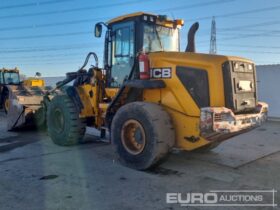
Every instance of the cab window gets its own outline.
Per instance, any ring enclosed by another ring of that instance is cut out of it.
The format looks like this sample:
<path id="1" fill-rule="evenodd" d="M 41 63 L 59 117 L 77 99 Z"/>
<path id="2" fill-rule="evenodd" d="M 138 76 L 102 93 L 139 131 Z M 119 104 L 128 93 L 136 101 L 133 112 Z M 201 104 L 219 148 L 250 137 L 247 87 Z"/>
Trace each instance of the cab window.
<path id="1" fill-rule="evenodd" d="M 0 84 L 1 84 L 5 83 L 3 81 L 3 75 L 1 71 L 0 74 Z"/>
<path id="2" fill-rule="evenodd" d="M 4 72 L 3 75 L 4 83 L 8 85 L 11 85 L 15 84 L 15 85 L 20 83 L 19 74 L 16 72 Z"/>
<path id="3" fill-rule="evenodd" d="M 134 40 L 135 33 L 134 35 L 134 23 L 132 22 L 126 22 L 128 23 L 123 23 L 114 25 L 113 28 L 113 34 L 114 34 L 112 46 L 112 58 L 111 75 L 111 79 L 110 86 L 115 87 L 120 87 L 123 83 L 128 77 L 130 73 L 134 63 L 135 54 L 134 45 L 135 41 Z"/>
<path id="4" fill-rule="evenodd" d="M 126 57 L 130 55 L 131 54 L 130 51 L 131 46 L 130 45 L 130 29 L 129 27 L 125 27 L 125 28 L 118 29 L 116 32 L 115 52 L 115 57 Z"/>

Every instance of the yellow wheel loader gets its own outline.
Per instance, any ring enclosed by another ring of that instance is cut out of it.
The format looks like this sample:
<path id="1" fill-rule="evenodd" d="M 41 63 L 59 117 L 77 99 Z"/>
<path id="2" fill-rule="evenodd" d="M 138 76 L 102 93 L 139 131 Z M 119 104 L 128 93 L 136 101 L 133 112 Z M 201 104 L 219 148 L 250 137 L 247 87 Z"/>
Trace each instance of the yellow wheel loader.
<path id="1" fill-rule="evenodd" d="M 43 97 L 50 88 L 46 88 L 44 80 L 40 78 L 40 73 L 36 73 L 36 77 L 30 77 L 22 81 L 20 79 L 19 71 L 17 68 L 13 69 L 0 69 L 0 91 L 1 95 L 0 100 L 0 104 L 4 110 L 7 114 L 7 130 L 12 130 L 30 125 L 37 125 L 39 128 L 45 124 L 45 120 L 41 104 Z"/>
<path id="2" fill-rule="evenodd" d="M 48 132 L 55 144 L 66 146 L 72 145 L 82 142 L 87 125 L 101 130 L 101 137 L 105 137 L 106 129 L 110 131 L 110 139 L 114 145 L 121 161 L 127 166 L 140 170 L 145 170 L 157 164 L 174 148 L 189 151 L 216 146 L 221 142 L 231 137 L 247 131 L 265 121 L 267 115 L 268 105 L 257 101 L 256 72 L 254 63 L 250 60 L 238 57 L 195 53 L 194 37 L 199 25 L 195 23 L 190 29 L 188 36 L 188 45 L 184 53 L 179 50 L 179 29 L 184 25 L 183 20 L 172 20 L 164 16 L 139 12 L 113 19 L 106 23 L 98 23 L 95 27 L 95 37 L 101 37 L 102 29 L 106 27 L 104 57 L 104 68 L 99 68 L 96 53 L 89 53 L 82 68 L 76 72 L 68 73 L 66 79 L 58 84 L 57 88 L 48 93 L 51 94 L 73 80 L 73 85 L 51 98 L 46 95 L 44 101 L 47 112 L 47 122 Z M 92 56 L 96 63 L 87 70 L 85 68 Z"/>
<path id="3" fill-rule="evenodd" d="M 18 69 L 7 69 L 3 68 L 1 69 L 0 70 L 0 108 L 5 109 L 3 110 L 7 113 L 9 106 L 9 100 L 8 102 L 9 94 L 9 86 L 16 86 L 20 84 L 20 80 L 19 73 Z"/>

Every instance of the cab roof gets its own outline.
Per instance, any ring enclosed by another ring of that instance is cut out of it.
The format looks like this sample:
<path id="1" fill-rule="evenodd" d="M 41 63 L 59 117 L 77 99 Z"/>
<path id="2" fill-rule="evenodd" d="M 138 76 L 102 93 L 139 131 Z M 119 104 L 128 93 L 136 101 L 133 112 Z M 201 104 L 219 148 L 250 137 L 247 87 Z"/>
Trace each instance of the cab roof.
<path id="1" fill-rule="evenodd" d="M 11 69 L 2 68 L 1 70 L 0 68 L 0 72 L 8 72 L 15 73 L 19 73 L 19 70 L 17 68 Z"/>
<path id="2" fill-rule="evenodd" d="M 111 24 L 117 22 L 122 21 L 128 18 L 136 17 L 144 15 L 154 16 L 158 16 L 157 15 L 149 13 L 141 12 L 136 12 L 134 13 L 133 13 L 117 17 L 112 19 L 107 22 L 107 24 Z"/>

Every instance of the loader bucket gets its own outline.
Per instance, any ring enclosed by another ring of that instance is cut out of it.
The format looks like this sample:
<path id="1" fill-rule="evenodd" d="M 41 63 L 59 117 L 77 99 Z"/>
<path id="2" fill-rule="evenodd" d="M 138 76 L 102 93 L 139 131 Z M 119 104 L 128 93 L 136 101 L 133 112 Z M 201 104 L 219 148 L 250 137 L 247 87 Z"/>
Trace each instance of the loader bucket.
<path id="1" fill-rule="evenodd" d="M 20 128 L 24 128 L 28 126 L 34 126 L 38 127 L 42 126 L 45 122 L 45 118 L 44 110 L 42 104 L 43 98 L 47 91 L 47 89 L 40 87 L 27 87 L 23 85 L 17 86 L 9 86 L 9 106 L 7 116 L 8 124 L 7 122 L 7 127 L 8 131 L 13 130 Z"/>

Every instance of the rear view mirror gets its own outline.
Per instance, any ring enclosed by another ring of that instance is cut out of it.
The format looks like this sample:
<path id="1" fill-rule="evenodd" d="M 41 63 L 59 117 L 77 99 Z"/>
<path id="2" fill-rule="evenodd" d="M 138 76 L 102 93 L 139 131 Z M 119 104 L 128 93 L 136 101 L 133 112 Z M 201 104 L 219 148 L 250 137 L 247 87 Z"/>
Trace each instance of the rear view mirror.
<path id="1" fill-rule="evenodd" d="M 102 32 L 102 27 L 101 23 L 97 23 L 95 26 L 95 37 L 99 38 L 100 36 L 101 38 Z"/>

